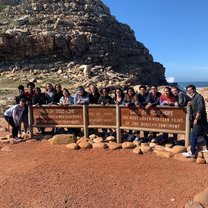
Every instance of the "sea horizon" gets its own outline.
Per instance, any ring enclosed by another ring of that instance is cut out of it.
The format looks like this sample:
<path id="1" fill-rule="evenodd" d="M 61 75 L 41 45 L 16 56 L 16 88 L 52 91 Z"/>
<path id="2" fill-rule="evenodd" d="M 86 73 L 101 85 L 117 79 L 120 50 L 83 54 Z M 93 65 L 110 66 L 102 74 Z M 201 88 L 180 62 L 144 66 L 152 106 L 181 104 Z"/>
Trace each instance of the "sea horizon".
<path id="1" fill-rule="evenodd" d="M 187 88 L 185 87 L 191 84 L 195 85 L 197 89 L 198 88 L 204 88 L 208 87 L 208 81 L 195 81 L 191 82 L 192 81 L 188 82 L 177 82 L 179 87 L 182 89 L 183 89 Z"/>

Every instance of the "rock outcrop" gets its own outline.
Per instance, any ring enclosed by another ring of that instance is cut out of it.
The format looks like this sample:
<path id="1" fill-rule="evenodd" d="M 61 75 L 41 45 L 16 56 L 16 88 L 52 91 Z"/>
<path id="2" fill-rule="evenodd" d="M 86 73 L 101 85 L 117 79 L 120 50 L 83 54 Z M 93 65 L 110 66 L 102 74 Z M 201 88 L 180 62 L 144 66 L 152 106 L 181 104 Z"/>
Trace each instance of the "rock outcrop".
<path id="1" fill-rule="evenodd" d="M 8 6 L 1 12 L 0 33 L 0 71 L 13 68 L 29 70 L 33 69 L 62 70 L 72 70 L 74 66 L 77 70 L 77 65 L 81 66 L 86 80 L 92 79 L 92 77 L 100 76 L 101 80 L 108 76 L 105 72 L 110 72 L 128 75 L 126 83 L 135 84 L 162 84 L 166 83 L 164 74 L 165 70 L 161 64 L 154 62 L 152 56 L 144 45 L 136 40 L 134 33 L 128 25 L 120 23 L 111 15 L 108 7 L 99 0 L 40 0 L 36 1 L 31 0 L 11 1 L 16 3 L 20 2 L 18 5 Z"/>

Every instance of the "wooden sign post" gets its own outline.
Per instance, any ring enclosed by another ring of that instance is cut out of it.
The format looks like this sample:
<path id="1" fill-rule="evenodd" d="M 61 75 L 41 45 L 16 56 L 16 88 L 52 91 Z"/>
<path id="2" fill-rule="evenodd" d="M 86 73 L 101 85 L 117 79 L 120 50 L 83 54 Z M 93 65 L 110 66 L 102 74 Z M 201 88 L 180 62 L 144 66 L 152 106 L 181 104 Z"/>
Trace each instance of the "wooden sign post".
<path id="1" fill-rule="evenodd" d="M 84 136 L 88 137 L 88 128 L 116 129 L 116 135 L 118 144 L 121 142 L 121 129 L 132 130 L 141 130 L 146 131 L 168 133 L 185 134 L 185 145 L 187 146 L 190 144 L 189 139 L 190 135 L 189 108 L 183 108 L 164 106 L 160 106 L 146 110 L 145 109 L 136 107 L 132 108 L 127 108 L 122 106 L 116 105 L 109 106 L 93 105 L 86 105 L 80 106 L 72 105 L 67 107 L 59 106 L 43 106 L 39 107 L 33 106 L 29 109 L 29 124 L 30 136 L 33 137 L 33 127 L 42 127 L 83 128 L 84 130 Z"/>

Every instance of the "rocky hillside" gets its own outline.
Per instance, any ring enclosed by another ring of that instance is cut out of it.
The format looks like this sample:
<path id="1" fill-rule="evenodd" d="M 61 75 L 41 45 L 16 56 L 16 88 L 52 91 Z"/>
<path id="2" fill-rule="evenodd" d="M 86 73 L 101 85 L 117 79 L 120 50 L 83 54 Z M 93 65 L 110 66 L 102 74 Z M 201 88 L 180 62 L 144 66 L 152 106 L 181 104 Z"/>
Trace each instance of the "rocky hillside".
<path id="1" fill-rule="evenodd" d="M 68 74 L 79 73 L 83 74 L 85 81 L 89 81 L 96 76 L 101 76 L 101 81 L 108 81 L 112 78 L 108 76 L 109 71 L 115 77 L 124 76 L 127 84 L 165 84 L 165 69 L 161 64 L 154 62 L 152 56 L 144 45 L 136 40 L 134 33 L 129 26 L 118 22 L 115 17 L 111 15 L 109 8 L 99 0 L 40 0 L 36 1 L 30 0 L 19 1 L 11 0 L 12 5 L 8 6 L 1 10 L 0 19 L 0 71 L 11 70 L 49 70 L 56 71 L 61 70 Z"/>

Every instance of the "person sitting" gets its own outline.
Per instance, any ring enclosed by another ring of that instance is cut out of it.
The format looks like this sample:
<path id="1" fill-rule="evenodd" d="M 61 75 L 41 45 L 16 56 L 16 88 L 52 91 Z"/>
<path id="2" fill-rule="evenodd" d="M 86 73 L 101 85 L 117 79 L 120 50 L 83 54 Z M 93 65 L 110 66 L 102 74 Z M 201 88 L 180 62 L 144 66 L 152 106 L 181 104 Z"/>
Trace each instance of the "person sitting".
<path id="1" fill-rule="evenodd" d="M 18 132 L 21 119 L 23 113 L 25 109 L 26 100 L 22 98 L 21 98 L 19 102 L 19 104 L 17 104 L 11 107 L 5 111 L 4 116 L 5 119 L 12 128 L 12 135 L 13 141 L 18 142 L 22 141 L 22 139 L 20 138 L 18 138 Z"/>
<path id="2" fill-rule="evenodd" d="M 125 97 L 125 95 L 123 91 L 122 92 L 121 88 L 116 88 L 114 94 L 115 94 L 114 99 L 114 103 L 120 105 L 122 104 Z"/>
<path id="3" fill-rule="evenodd" d="M 98 104 L 98 99 L 99 101 L 100 94 L 97 87 L 93 84 L 90 84 L 89 89 L 90 93 L 89 91 L 89 103 L 92 104 Z"/>
<path id="4" fill-rule="evenodd" d="M 196 87 L 193 85 L 188 85 L 186 88 L 187 93 L 191 99 L 191 101 L 187 104 L 191 106 L 190 115 L 190 121 L 192 125 L 191 136 L 191 150 L 188 152 L 183 154 L 186 158 L 193 157 L 194 159 L 196 153 L 197 137 L 202 136 L 203 136 L 206 146 L 207 152 L 208 148 L 208 138 L 207 133 L 208 135 L 208 129 L 207 116 L 205 102 L 204 97 L 196 91 Z"/>
<path id="5" fill-rule="evenodd" d="M 75 93 L 74 98 L 74 104 L 80 105 L 89 104 L 89 93 L 85 91 L 85 90 L 83 86 L 79 86 L 77 89 L 77 93 Z"/>
<path id="6" fill-rule="evenodd" d="M 114 103 L 112 98 L 113 97 L 109 96 L 109 89 L 107 88 L 103 88 L 102 90 L 102 94 L 99 98 L 98 100 L 98 104 L 101 104 L 105 106 L 109 105 Z"/>

